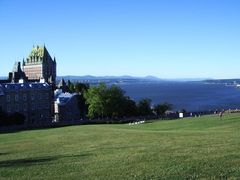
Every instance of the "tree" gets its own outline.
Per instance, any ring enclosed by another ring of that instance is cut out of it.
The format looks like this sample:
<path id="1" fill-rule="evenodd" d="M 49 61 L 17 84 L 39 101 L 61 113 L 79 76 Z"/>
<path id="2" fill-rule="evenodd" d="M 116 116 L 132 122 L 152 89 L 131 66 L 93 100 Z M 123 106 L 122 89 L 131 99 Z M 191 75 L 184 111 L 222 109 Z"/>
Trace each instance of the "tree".
<path id="1" fill-rule="evenodd" d="M 125 112 L 124 111 L 124 105 L 126 97 L 124 96 L 125 92 L 119 87 L 115 85 L 110 86 L 112 87 L 106 88 L 108 89 L 104 92 L 106 93 L 104 97 L 105 98 L 104 102 L 105 108 L 105 115 L 108 117 L 115 118 L 124 116 Z"/>
<path id="2" fill-rule="evenodd" d="M 164 104 L 158 104 L 154 106 L 154 112 L 159 116 L 163 118 L 164 117 L 167 110 L 171 110 L 172 109 L 172 105 L 167 103 L 162 103 Z"/>
<path id="3" fill-rule="evenodd" d="M 22 114 L 18 112 L 16 112 L 14 113 L 9 116 L 9 120 L 10 120 L 12 124 L 19 125 L 20 125 L 24 124 L 25 118 L 26 117 Z"/>
<path id="4" fill-rule="evenodd" d="M 184 113 L 183 114 L 188 112 L 184 109 L 182 109 L 181 108 L 180 113 Z"/>
<path id="5" fill-rule="evenodd" d="M 107 87 L 106 84 L 102 83 L 101 82 L 99 86 L 91 87 L 84 95 L 85 100 L 86 98 L 86 104 L 88 104 L 88 117 L 91 118 L 98 117 L 102 117 L 103 119 L 104 113 L 104 98 Z"/>
<path id="6" fill-rule="evenodd" d="M 85 99 L 84 95 L 88 90 L 90 86 L 89 85 L 89 84 L 80 83 L 76 83 L 74 89 L 77 94 L 78 92 L 78 97 L 77 95 L 78 101 L 78 105 L 80 113 L 80 117 L 84 119 L 85 119 L 85 117 L 88 111 L 88 106 L 86 102 L 86 97 Z"/>
<path id="7" fill-rule="evenodd" d="M 75 92 L 75 88 L 73 83 L 69 80 L 68 80 L 67 84 L 68 88 L 68 92 L 71 93 Z"/>
<path id="8" fill-rule="evenodd" d="M 0 126 L 7 126 L 16 125 L 20 125 L 24 124 L 25 118 L 26 117 L 22 114 L 18 112 L 12 113 L 14 114 L 9 114 L 9 115 L 1 110 L 0 111 Z"/>
<path id="9" fill-rule="evenodd" d="M 125 114 L 126 117 L 130 117 L 137 116 L 137 109 L 136 102 L 128 97 L 126 97 L 125 100 L 124 107 L 123 105 L 123 110 Z"/>
<path id="10" fill-rule="evenodd" d="M 125 96 L 125 92 L 119 87 L 115 85 L 108 87 L 103 83 L 102 82 L 99 86 L 91 87 L 84 95 L 85 99 L 86 97 L 86 102 L 89 106 L 88 107 L 88 114 L 89 118 L 96 118 L 102 117 L 100 118 L 106 117 L 114 119 L 121 117 L 131 116 L 135 114 L 136 110 L 136 106 L 134 101 L 130 100 L 129 97 Z"/>
<path id="11" fill-rule="evenodd" d="M 152 115 L 151 103 L 151 99 L 147 98 L 143 98 L 145 99 L 140 100 L 137 105 L 138 110 L 138 114 L 142 116 L 145 116 Z"/>
<path id="12" fill-rule="evenodd" d="M 74 91 L 77 93 L 81 93 L 82 94 L 88 90 L 90 86 L 88 85 L 90 84 L 81 83 L 77 82 L 74 86 Z"/>
<path id="13" fill-rule="evenodd" d="M 2 109 L 1 107 L 0 109 L 0 126 L 4 126 L 9 124 L 8 123 L 7 115 Z"/>

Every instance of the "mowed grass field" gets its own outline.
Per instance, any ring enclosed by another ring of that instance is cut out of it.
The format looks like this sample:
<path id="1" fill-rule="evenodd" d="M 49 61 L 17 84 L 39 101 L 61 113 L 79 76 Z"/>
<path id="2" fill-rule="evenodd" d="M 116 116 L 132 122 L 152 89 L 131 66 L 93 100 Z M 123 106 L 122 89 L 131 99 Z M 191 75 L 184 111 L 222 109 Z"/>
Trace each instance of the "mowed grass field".
<path id="1" fill-rule="evenodd" d="M 204 116 L 200 118 L 188 118 L 180 120 L 158 121 L 137 125 L 129 125 L 125 124 L 117 125 L 86 125 L 47 129 L 24 131 L 14 133 L 0 134 L 0 179 L 110 179 L 196 179 L 200 178 L 215 179 L 223 178 L 236 179 L 240 179 L 240 114 L 225 114 L 221 120 L 216 116 Z"/>

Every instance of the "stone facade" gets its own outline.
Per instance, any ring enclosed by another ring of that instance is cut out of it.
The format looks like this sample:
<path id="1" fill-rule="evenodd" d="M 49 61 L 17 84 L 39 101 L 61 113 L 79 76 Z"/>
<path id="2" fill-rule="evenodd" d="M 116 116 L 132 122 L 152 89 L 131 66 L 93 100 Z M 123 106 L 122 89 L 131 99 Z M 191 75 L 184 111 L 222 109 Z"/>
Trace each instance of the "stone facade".
<path id="1" fill-rule="evenodd" d="M 47 82 L 54 85 L 56 84 L 56 61 L 55 56 L 53 60 L 52 58 L 47 50 L 45 46 L 35 46 L 37 47 L 33 47 L 29 56 L 24 60 L 23 61 L 23 70 L 25 73 L 29 81 L 30 80 L 37 80 L 44 79 L 46 83 Z"/>
<path id="2" fill-rule="evenodd" d="M 0 80 L 0 110 L 1 110 L 9 115 L 16 113 L 22 113 L 25 117 L 25 125 L 35 126 L 39 126 L 47 124 L 52 123 L 52 118 L 54 114 L 54 90 L 56 83 L 56 60 L 51 57 L 45 46 L 35 46 L 32 50 L 29 56 L 23 61 L 22 68 L 20 62 L 16 62 L 13 68 L 12 72 L 9 73 L 8 79 L 4 80 Z"/>
<path id="3" fill-rule="evenodd" d="M 72 93 L 63 93 L 61 89 L 57 89 L 54 94 L 55 98 L 54 107 L 55 120 L 56 122 L 65 123 L 72 123 L 77 122 L 80 118 L 80 112 L 78 106 L 78 102 L 77 95 L 79 94 L 75 93 L 71 94 Z"/>
<path id="4" fill-rule="evenodd" d="M 42 125 L 51 123 L 53 110 L 52 105 L 53 98 L 52 97 L 52 89 L 50 85 L 46 83 L 6 83 L 4 84 L 0 84 L 0 107 L 5 113 L 11 114 L 17 112 L 22 113 L 25 117 L 25 125 Z"/>

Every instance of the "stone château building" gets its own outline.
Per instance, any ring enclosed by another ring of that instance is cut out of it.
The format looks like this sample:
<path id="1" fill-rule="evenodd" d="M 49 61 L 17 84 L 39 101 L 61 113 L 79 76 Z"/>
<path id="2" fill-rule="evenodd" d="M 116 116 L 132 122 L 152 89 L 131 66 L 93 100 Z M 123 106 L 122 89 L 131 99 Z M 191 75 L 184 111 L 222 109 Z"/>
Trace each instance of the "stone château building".
<path id="1" fill-rule="evenodd" d="M 25 116 L 25 120 L 24 124 L 28 126 L 40 126 L 44 125 L 51 124 L 53 119 L 51 118 L 55 117 L 55 122 L 66 124 L 71 124 L 76 122 L 80 117 L 80 113 L 78 105 L 78 94 L 73 94 L 67 93 L 67 89 L 66 82 L 62 79 L 58 86 L 60 89 L 57 90 L 54 97 L 54 90 L 57 86 L 56 85 L 56 59 L 51 57 L 45 46 L 37 46 L 32 49 L 30 54 L 27 58 L 23 60 L 22 69 L 20 62 L 15 62 L 12 72 L 9 73 L 8 79 L 4 80 L 0 80 L 0 110 L 10 115 L 15 113 L 19 113 Z"/>
<path id="2" fill-rule="evenodd" d="M 45 81 L 46 82 L 55 85 L 56 83 L 56 61 L 55 56 L 53 60 L 48 51 L 45 46 L 37 46 L 32 48 L 31 52 L 27 58 L 25 59 L 23 59 L 23 70 L 28 80 L 32 81 L 34 80 L 39 81 L 40 79 L 44 79 Z"/>
<path id="3" fill-rule="evenodd" d="M 56 80 L 56 59 L 51 57 L 45 46 L 35 46 L 31 51 L 30 55 L 23 61 L 22 68 L 20 62 L 15 62 L 12 72 L 9 73 L 8 79 L 4 80 L 0 80 L 0 110 L 10 115 L 16 113 L 21 113 L 25 118 L 25 125 L 42 125 L 51 123 L 53 114 L 54 99 L 54 94 L 53 89 L 55 88 Z"/>
<path id="4" fill-rule="evenodd" d="M 17 112 L 23 114 L 25 117 L 25 125 L 42 125 L 51 123 L 52 113 L 52 89 L 50 85 L 46 83 L 42 83 L 36 82 L 32 83 L 26 82 L 20 83 L 8 83 L 0 84 L 0 109 L 6 113 L 11 114 Z"/>

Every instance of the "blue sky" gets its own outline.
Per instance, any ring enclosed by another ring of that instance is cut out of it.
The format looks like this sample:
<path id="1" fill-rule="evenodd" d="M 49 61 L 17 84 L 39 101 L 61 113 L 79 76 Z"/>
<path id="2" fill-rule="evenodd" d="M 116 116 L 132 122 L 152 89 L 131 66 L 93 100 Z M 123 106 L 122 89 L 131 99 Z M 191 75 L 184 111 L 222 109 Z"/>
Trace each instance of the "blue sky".
<path id="1" fill-rule="evenodd" d="M 240 78 L 240 0 L 115 0 L 43 0 L 39 1 L 25 0 L 0 0 L 0 47 L 1 51 L 0 60 L 0 76 L 6 76 L 11 69 L 15 61 L 20 60 L 28 55 L 33 45 L 45 44 L 51 55 L 56 57 L 58 65 L 57 70 L 59 75 L 126 75 L 141 76 L 152 75 L 162 78 L 193 78 L 200 77 L 223 78 Z"/>

